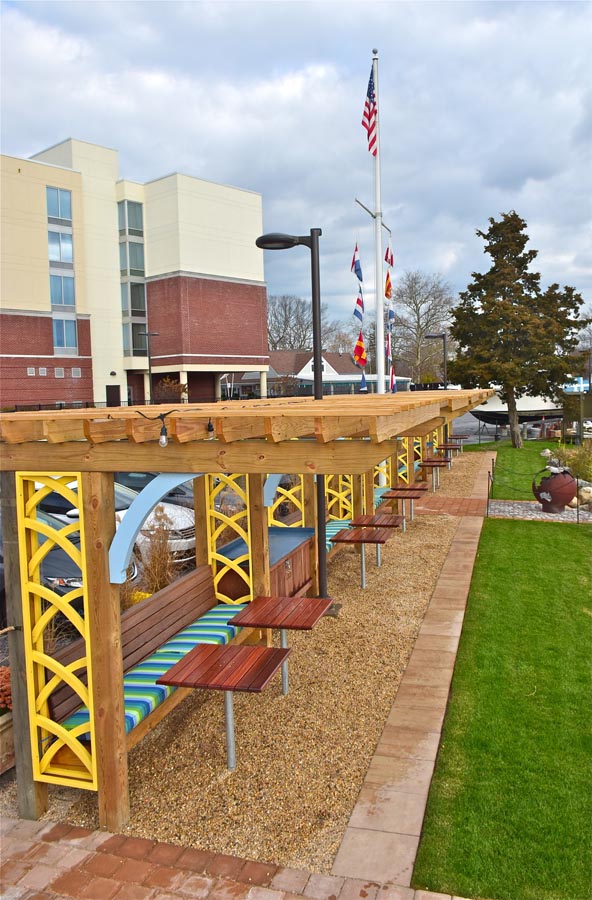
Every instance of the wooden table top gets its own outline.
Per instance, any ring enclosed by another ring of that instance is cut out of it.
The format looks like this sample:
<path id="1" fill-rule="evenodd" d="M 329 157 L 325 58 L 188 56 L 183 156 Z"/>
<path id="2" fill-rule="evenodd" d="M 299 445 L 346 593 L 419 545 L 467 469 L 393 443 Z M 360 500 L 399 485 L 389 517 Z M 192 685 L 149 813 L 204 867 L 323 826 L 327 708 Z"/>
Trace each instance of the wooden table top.
<path id="1" fill-rule="evenodd" d="M 199 644 L 162 676 L 155 683 L 183 687 L 252 692 L 261 692 L 292 650 L 254 645 L 223 645 Z"/>
<path id="2" fill-rule="evenodd" d="M 359 527 L 348 529 L 343 529 L 332 537 L 331 541 L 335 543 L 363 543 L 385 544 L 392 535 L 392 529 L 383 527 L 369 528 Z"/>
<path id="3" fill-rule="evenodd" d="M 277 628 L 293 630 L 309 630 L 313 628 L 331 605 L 332 600 L 328 598 L 288 597 L 257 596 L 246 607 L 230 620 L 229 624 L 245 627 L 266 628 Z"/>
<path id="4" fill-rule="evenodd" d="M 449 442 L 445 442 L 447 443 L 442 443 L 438 445 L 437 449 L 461 449 L 462 445 L 461 443 Z"/>
<path id="5" fill-rule="evenodd" d="M 428 486 L 427 482 L 416 482 L 411 484 L 407 484 L 403 483 L 396 485 L 388 490 L 405 491 L 423 491 L 428 490 Z"/>
<path id="6" fill-rule="evenodd" d="M 389 528 L 400 527 L 404 521 L 404 517 L 397 514 L 379 513 L 373 514 L 362 514 L 358 516 L 350 523 L 352 527 L 384 527 Z"/>
<path id="7" fill-rule="evenodd" d="M 408 499 L 419 499 L 423 496 L 423 491 L 416 491 L 395 489 L 390 491 L 389 491 L 382 495 L 382 499 L 399 499 L 403 500 Z"/>
<path id="8" fill-rule="evenodd" d="M 441 459 L 430 458 L 422 461 L 419 465 L 423 468 L 436 467 L 443 467 L 449 465 L 445 460 Z"/>

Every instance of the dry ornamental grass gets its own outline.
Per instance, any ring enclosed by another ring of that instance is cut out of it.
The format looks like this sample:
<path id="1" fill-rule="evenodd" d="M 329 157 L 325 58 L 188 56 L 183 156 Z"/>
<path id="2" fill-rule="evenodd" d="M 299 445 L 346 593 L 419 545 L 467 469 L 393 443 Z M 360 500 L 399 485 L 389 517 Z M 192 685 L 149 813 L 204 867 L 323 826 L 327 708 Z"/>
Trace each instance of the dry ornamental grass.
<path id="1" fill-rule="evenodd" d="M 221 692 L 195 691 L 131 752 L 129 759 L 131 817 L 124 833 L 328 874 L 408 660 L 438 576 L 459 521 L 456 517 L 422 515 L 409 525 L 406 535 L 397 530 L 382 550 L 382 567 L 376 567 L 374 547 L 367 548 L 367 589 L 361 590 L 359 553 L 346 546 L 329 563 L 329 594 L 342 607 L 337 618 L 324 617 L 312 632 L 290 633 L 290 692 L 282 696 L 279 672 L 262 694 L 235 694 L 237 769 L 231 774 L 226 768 L 223 698 Z M 59 819 L 92 828 L 98 826 L 96 797 L 91 793 L 60 790 Z M 454 496 L 469 496 L 482 454 L 462 454 L 441 477 L 441 493 L 448 493 L 448 482 L 454 480 Z M 5 812 L 14 800 L 14 791 L 2 790 L 0 797 Z M 48 815 L 56 818 L 56 806 Z"/>

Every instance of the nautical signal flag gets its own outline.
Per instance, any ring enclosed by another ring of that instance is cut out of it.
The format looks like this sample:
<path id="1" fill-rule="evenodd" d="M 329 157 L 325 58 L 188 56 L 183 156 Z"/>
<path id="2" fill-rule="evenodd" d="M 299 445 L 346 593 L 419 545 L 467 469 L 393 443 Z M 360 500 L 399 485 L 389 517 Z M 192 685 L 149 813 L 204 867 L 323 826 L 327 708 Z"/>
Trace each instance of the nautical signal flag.
<path id="1" fill-rule="evenodd" d="M 360 330 L 358 339 L 355 345 L 353 355 L 354 361 L 357 365 L 362 367 L 366 366 L 367 360 L 367 356 L 364 343 L 363 334 L 361 330 Z"/>
<path id="2" fill-rule="evenodd" d="M 360 393 L 364 393 L 368 392 L 368 389 L 366 381 L 364 372 L 362 371 L 359 390 Z"/>
<path id="3" fill-rule="evenodd" d="M 389 271 L 387 269 L 385 284 L 385 299 L 391 299 L 392 295 L 392 284 Z"/>
<path id="4" fill-rule="evenodd" d="M 367 133 L 368 145 L 368 150 L 373 156 L 377 156 L 377 107 L 375 89 L 373 74 L 373 70 L 371 69 L 363 115 L 362 124 Z"/>
<path id="5" fill-rule="evenodd" d="M 384 260 L 390 267 L 394 267 L 394 256 L 389 241 L 385 254 Z"/>
<path id="6" fill-rule="evenodd" d="M 359 258 L 358 250 L 358 246 L 356 242 L 351 266 L 351 270 L 357 277 L 360 282 L 364 281 L 363 280 L 361 265 Z"/>
<path id="7" fill-rule="evenodd" d="M 363 323 L 364 309 L 364 303 L 362 289 L 361 284 L 359 287 L 358 295 L 355 306 L 353 316 L 357 318 L 361 324 Z"/>
<path id="8" fill-rule="evenodd" d="M 390 379 L 390 392 L 397 392 L 396 382 L 393 361 L 392 354 L 391 337 L 390 332 L 387 332 L 385 343 L 385 348 L 386 364 L 389 369 Z"/>

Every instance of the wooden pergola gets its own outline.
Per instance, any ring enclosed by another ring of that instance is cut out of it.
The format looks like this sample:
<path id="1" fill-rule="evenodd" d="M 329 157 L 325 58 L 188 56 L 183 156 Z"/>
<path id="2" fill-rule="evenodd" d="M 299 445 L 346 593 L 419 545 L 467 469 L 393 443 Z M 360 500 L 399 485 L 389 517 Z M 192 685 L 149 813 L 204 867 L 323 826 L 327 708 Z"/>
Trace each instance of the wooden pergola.
<path id="1" fill-rule="evenodd" d="M 47 785 L 36 777 L 32 756 L 29 714 L 32 687 L 25 657 L 23 628 L 27 598 L 20 588 L 29 549 L 18 546 L 18 512 L 27 499 L 17 496 L 17 473 L 48 473 L 80 477 L 82 501 L 80 528 L 83 533 L 84 588 L 94 600 L 89 606 L 87 629 L 93 666 L 93 688 L 98 752 L 99 816 L 102 825 L 113 830 L 120 828 L 128 816 L 127 760 L 121 701 L 122 666 L 116 651 L 120 645 L 119 585 L 110 582 L 108 552 L 115 533 L 113 472 L 126 471 L 195 474 L 230 472 L 247 474 L 251 485 L 252 514 L 259 519 L 260 550 L 264 555 L 265 510 L 263 502 L 264 478 L 270 474 L 330 475 L 342 473 L 364 476 L 383 460 L 396 456 L 399 438 L 425 438 L 493 395 L 491 390 L 442 390 L 381 395 L 267 399 L 238 402 L 38 411 L 0 414 L 0 454 L 2 522 L 9 625 L 17 628 L 10 635 L 15 737 L 20 815 L 37 819 L 47 806 Z M 265 594 L 265 566 L 255 589 Z M 200 519 L 199 501 L 196 491 L 196 537 Z M 196 562 L 205 562 L 197 540 Z"/>

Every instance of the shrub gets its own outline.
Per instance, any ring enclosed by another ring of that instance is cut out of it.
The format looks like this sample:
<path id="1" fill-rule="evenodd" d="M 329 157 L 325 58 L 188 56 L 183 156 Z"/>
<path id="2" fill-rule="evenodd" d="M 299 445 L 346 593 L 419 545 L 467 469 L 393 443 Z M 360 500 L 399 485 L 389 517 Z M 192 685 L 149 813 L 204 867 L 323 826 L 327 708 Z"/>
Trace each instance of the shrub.
<path id="1" fill-rule="evenodd" d="M 0 716 L 12 710 L 11 677 L 9 666 L 0 666 Z"/>

